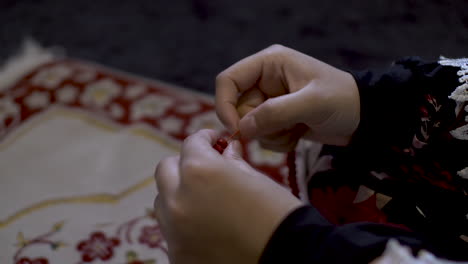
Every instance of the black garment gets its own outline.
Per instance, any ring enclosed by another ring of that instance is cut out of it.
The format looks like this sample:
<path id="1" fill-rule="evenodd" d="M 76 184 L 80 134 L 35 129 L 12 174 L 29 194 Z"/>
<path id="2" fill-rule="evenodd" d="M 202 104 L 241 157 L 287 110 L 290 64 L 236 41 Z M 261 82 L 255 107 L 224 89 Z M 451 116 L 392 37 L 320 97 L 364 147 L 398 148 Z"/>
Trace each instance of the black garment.
<path id="1" fill-rule="evenodd" d="M 339 226 L 335 226 L 326 221 L 314 207 L 310 206 L 304 206 L 291 213 L 281 224 L 273 235 L 263 253 L 260 263 L 368 263 L 377 257 L 381 255 L 389 238 L 397 238 L 403 245 L 409 245 L 416 250 L 425 248 L 434 251 L 434 249 L 430 244 L 425 242 L 425 238 L 415 233 L 391 226 L 381 224 L 369 223 L 356 223 Z"/>
<path id="2" fill-rule="evenodd" d="M 455 138 L 450 134 L 451 130 L 466 124 L 463 111 L 456 113 L 456 103 L 448 97 L 459 84 L 457 73 L 459 67 L 441 66 L 436 62 L 426 63 L 417 58 L 407 58 L 397 62 L 384 72 L 368 71 L 352 73 L 359 87 L 361 104 L 361 121 L 350 145 L 345 148 L 325 147 L 324 152 L 333 154 L 333 169 L 314 176 L 309 184 L 311 193 L 318 186 L 333 186 L 346 185 L 355 188 L 362 184 L 393 198 L 381 209 L 388 217 L 388 222 L 408 227 L 408 230 L 392 225 L 361 222 L 333 225 L 323 217 L 315 207 L 307 206 L 297 209 L 286 218 L 274 233 L 263 253 L 260 263 L 367 263 L 381 255 L 389 238 L 395 238 L 415 251 L 425 249 L 440 257 L 456 260 L 468 260 L 468 243 L 460 237 L 468 237 L 468 182 L 456 174 L 468 165 L 468 141 Z M 384 179 L 375 177 L 375 173 L 386 174 Z"/>

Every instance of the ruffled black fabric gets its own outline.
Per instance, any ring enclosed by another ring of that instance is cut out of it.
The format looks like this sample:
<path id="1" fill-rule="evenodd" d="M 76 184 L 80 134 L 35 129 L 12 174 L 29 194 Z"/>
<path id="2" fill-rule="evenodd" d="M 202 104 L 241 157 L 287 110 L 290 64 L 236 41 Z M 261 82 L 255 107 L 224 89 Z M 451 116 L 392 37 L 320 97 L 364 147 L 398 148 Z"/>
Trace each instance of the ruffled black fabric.
<path id="1" fill-rule="evenodd" d="M 355 190 L 361 185 L 392 198 L 382 209 L 389 223 L 352 222 L 342 219 L 339 224 L 332 224 L 323 217 L 318 209 L 323 208 L 322 204 L 299 208 L 288 216 L 274 233 L 263 254 L 260 263 L 367 263 L 380 255 L 389 239 L 394 238 L 416 251 L 423 248 L 442 258 L 457 260 L 468 260 L 468 243 L 461 238 L 468 237 L 468 181 L 458 176 L 456 172 L 468 166 L 468 142 L 452 138 L 450 131 L 466 123 L 464 116 L 455 112 L 455 102 L 447 97 L 459 85 L 456 67 L 442 66 L 435 62 L 425 62 L 415 56 L 399 60 L 387 69 L 352 72 L 360 91 L 361 109 L 361 122 L 348 147 L 325 146 L 322 154 L 333 155 L 332 169 L 314 175 L 309 185 L 310 193 L 318 192 L 326 188 L 336 190 L 343 186 Z M 376 177 L 376 173 L 386 175 L 384 179 Z"/>

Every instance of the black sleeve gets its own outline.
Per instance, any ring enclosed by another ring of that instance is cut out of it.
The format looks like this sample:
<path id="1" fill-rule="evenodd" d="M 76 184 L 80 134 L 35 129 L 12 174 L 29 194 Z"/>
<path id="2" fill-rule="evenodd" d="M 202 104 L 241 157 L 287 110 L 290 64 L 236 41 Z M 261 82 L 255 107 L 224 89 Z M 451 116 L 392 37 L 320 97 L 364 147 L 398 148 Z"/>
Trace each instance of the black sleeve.
<path id="1" fill-rule="evenodd" d="M 438 145 L 446 135 L 460 120 L 455 111 L 456 103 L 448 97 L 459 84 L 457 75 L 458 67 L 442 66 L 436 62 L 425 62 L 413 56 L 396 62 L 390 67 L 382 71 L 369 70 L 360 72 L 352 72 L 360 91 L 361 113 L 361 121 L 348 147 L 354 158 L 342 160 L 349 165 L 344 167 L 355 168 L 354 173 L 361 172 L 365 173 L 381 165 L 385 167 L 385 152 L 392 152 L 395 146 L 405 148 L 412 145 L 415 135 L 424 139 L 428 145 Z M 312 206 L 304 206 L 291 213 L 280 225 L 274 233 L 261 256 L 260 263 L 368 263 L 382 254 L 386 244 L 390 238 L 396 238 L 401 244 L 409 246 L 415 251 L 426 249 L 440 256 L 445 254 L 439 254 L 440 245 L 419 233 L 412 232 L 395 226 L 361 222 L 336 226 L 331 224 Z M 446 155 L 446 153 L 458 153 L 457 149 L 466 148 L 466 144 L 455 141 L 452 145 L 440 144 L 440 148 L 433 148 L 446 156 L 448 167 L 461 170 L 461 165 L 466 165 L 466 157 L 462 156 Z M 427 111 L 431 111 L 431 127 L 421 128 L 421 121 Z M 437 98 L 436 104 L 431 98 Z"/>
<path id="2" fill-rule="evenodd" d="M 296 264 L 307 263 L 368 263 L 382 254 L 386 244 L 390 238 L 396 238 L 402 245 L 407 245 L 414 249 L 431 248 L 424 244 L 424 239 L 409 231 L 388 225 L 369 223 L 358 223 L 348 224 L 341 226 L 335 226 L 326 221 L 313 206 L 304 206 L 293 211 L 280 225 L 274 233 L 267 245 L 264 251 L 259 263 L 263 264 L 278 263 L 292 263 Z"/>
<path id="3" fill-rule="evenodd" d="M 391 147 L 398 146 L 411 146 L 414 135 L 421 134 L 421 118 L 425 115 L 435 115 L 430 118 L 441 122 L 431 122 L 434 127 L 428 127 L 424 135 L 420 135 L 421 138 L 427 138 L 427 144 L 439 140 L 440 133 L 450 130 L 457 118 L 455 114 L 456 102 L 448 97 L 459 84 L 457 72 L 460 68 L 441 65 L 437 62 L 425 62 L 416 57 L 409 57 L 397 61 L 390 67 L 382 71 L 374 70 L 369 70 L 358 72 L 352 72 L 358 86 L 360 94 L 361 112 L 361 118 L 359 126 L 353 137 L 350 146 L 357 152 L 364 154 L 369 163 L 376 162 L 377 154 Z M 428 105 L 429 98 L 437 98 L 436 105 Z M 435 107 L 440 107 L 435 111 Z"/>

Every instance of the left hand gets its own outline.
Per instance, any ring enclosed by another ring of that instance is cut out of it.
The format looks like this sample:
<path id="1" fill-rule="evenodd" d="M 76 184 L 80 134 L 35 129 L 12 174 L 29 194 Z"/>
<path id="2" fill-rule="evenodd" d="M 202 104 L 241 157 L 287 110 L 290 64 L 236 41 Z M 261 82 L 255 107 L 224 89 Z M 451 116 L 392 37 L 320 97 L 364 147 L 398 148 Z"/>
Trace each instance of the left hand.
<path id="1" fill-rule="evenodd" d="M 348 73 L 300 52 L 280 45 L 274 45 L 236 63 L 219 74 L 216 79 L 216 109 L 218 116 L 225 126 L 232 132 L 239 130 L 243 138 L 250 138 L 258 140 L 262 147 L 277 151 L 290 151 L 294 149 L 299 139 L 304 138 L 325 144 L 344 146 L 349 144 L 360 122 L 360 98 L 358 86 L 352 75 Z"/>
<path id="2" fill-rule="evenodd" d="M 159 193 L 155 201 L 155 211 L 169 248 L 169 257 L 172 264 L 188 263 L 192 264 L 201 263 L 205 264 L 216 263 L 257 263 L 270 237 L 282 220 L 292 211 L 303 203 L 284 188 L 246 163 L 241 157 L 239 141 L 231 142 L 222 155 L 211 147 L 220 135 L 211 130 L 202 130 L 184 140 L 180 156 L 166 158 L 158 164 L 155 174 L 155 179 Z"/>

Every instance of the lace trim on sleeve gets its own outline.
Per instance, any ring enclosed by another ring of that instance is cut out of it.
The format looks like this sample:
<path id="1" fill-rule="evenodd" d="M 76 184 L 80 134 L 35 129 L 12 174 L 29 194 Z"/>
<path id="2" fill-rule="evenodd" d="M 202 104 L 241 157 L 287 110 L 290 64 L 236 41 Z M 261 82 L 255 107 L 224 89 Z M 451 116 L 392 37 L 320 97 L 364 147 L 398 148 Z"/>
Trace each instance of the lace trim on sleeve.
<path id="1" fill-rule="evenodd" d="M 460 86 L 459 86 L 453 91 L 449 97 L 449 98 L 454 100 L 458 102 L 467 102 L 468 100 L 468 58 L 454 59 L 448 59 L 443 57 L 442 56 L 440 61 L 439 59 L 439 64 L 444 66 L 448 66 L 459 67 L 460 69 L 457 73 L 459 77 Z"/>
<path id="2" fill-rule="evenodd" d="M 439 65 L 448 66 L 459 67 L 460 69 L 457 73 L 458 76 L 460 76 L 459 79 L 460 85 L 453 91 L 449 97 L 457 102 L 457 107 L 456 112 L 457 114 L 463 111 L 463 107 L 468 101 L 468 58 L 452 59 L 441 57 L 439 61 Z M 452 136 L 458 139 L 463 140 L 468 140 L 468 125 L 465 125 L 451 131 Z M 465 107 L 464 111 L 468 112 L 468 107 Z M 468 120 L 468 116 L 466 116 L 464 120 Z"/>
<path id="3" fill-rule="evenodd" d="M 401 245 L 398 241 L 394 239 L 390 239 L 387 244 L 384 252 L 378 261 L 374 261 L 373 263 L 380 264 L 392 263 L 407 264 L 462 264 L 462 262 L 456 262 L 448 260 L 438 258 L 428 251 L 422 250 L 418 252 L 417 256 L 413 256 L 410 249 L 408 247 Z"/>
<path id="4" fill-rule="evenodd" d="M 468 101 L 468 58 L 452 59 L 441 57 L 439 61 L 439 65 L 448 66 L 459 67 L 460 69 L 457 73 L 459 79 L 460 85 L 453 91 L 449 97 L 457 102 L 457 109 L 455 110 L 457 114 L 464 110 L 467 113 L 465 117 L 465 121 L 468 122 L 468 105 L 466 104 Z M 467 124 L 453 130 L 450 132 L 453 137 L 462 140 L 468 140 L 468 124 Z M 467 167 L 457 172 L 458 175 L 463 178 L 468 179 L 468 167 Z"/>

